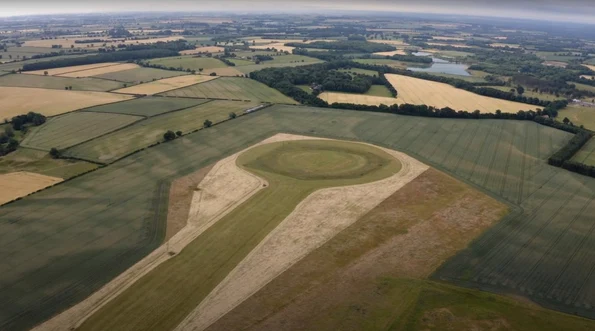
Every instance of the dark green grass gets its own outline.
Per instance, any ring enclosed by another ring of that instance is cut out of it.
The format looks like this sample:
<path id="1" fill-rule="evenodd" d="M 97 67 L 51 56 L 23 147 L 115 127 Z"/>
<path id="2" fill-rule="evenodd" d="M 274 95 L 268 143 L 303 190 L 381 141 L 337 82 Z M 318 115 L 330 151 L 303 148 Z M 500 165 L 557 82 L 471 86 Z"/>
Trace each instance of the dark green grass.
<path id="1" fill-rule="evenodd" d="M 85 109 L 86 112 L 90 112 L 111 113 L 150 117 L 173 111 L 191 107 L 207 102 L 207 100 L 200 100 L 184 98 L 176 98 L 156 97 L 148 96 L 123 102 L 108 104 Z"/>
<path id="2" fill-rule="evenodd" d="M 175 178 L 186 175 L 274 134 L 284 132 L 363 141 L 402 151 L 510 203 L 515 212 L 477 239 L 470 248 L 451 259 L 434 277 L 454 281 L 461 285 L 526 296 L 550 307 L 595 318 L 587 303 L 595 301 L 595 281 L 591 272 L 595 258 L 594 205 L 595 180 L 547 165 L 545 160 L 569 140 L 570 134 L 527 121 L 438 119 L 290 106 L 275 106 L 137 153 L 96 171 L 0 208 L 0 259 L 3 271 L 0 275 L 0 300 L 5 308 L 0 311 L 0 329 L 24 330 L 79 301 L 140 259 L 162 241 L 168 183 Z"/>

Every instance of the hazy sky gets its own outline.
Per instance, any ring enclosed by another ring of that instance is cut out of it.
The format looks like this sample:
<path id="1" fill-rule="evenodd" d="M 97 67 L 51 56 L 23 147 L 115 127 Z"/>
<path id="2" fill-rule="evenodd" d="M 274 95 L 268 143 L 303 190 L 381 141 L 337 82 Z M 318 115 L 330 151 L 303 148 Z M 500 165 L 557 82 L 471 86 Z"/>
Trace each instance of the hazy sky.
<path id="1" fill-rule="evenodd" d="M 431 13 L 454 14 L 485 16 L 518 17 L 572 21 L 576 22 L 595 23 L 595 0 L 363 0 L 359 1 L 349 0 L 338 1 L 328 0 L 294 0 L 290 1 L 270 0 L 241 1 L 235 0 L 123 0 L 54 0 L 4 0 L 0 7 L 0 16 L 38 14 L 105 12 L 130 11 L 202 11 L 206 12 L 219 11 L 262 12 L 280 11 L 289 12 L 317 12 L 323 14 L 338 10 Z"/>

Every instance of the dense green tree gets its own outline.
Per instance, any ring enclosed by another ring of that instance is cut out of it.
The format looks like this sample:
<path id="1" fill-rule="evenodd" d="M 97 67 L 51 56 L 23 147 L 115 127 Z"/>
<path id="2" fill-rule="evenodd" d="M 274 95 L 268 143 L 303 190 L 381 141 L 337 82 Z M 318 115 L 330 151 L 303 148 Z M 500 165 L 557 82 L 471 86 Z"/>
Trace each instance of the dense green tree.
<path id="1" fill-rule="evenodd" d="M 176 134 L 173 131 L 169 130 L 163 135 L 163 136 L 166 141 L 168 141 L 172 140 L 176 138 Z"/>

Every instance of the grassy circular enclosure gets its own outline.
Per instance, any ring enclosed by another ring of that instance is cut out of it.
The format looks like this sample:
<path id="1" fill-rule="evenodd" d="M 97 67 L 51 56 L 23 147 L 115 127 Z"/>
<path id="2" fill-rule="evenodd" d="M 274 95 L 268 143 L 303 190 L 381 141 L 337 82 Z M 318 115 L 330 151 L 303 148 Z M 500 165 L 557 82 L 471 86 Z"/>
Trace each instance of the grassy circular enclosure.
<path id="1" fill-rule="evenodd" d="M 380 149 L 368 145 L 334 140 L 298 140 L 273 143 L 257 147 L 247 152 L 247 156 L 240 159 L 240 164 L 251 170 L 262 171 L 304 181 L 337 180 L 349 180 L 372 176 L 371 180 L 378 179 L 394 174 L 400 170 L 400 164 L 396 159 Z"/>

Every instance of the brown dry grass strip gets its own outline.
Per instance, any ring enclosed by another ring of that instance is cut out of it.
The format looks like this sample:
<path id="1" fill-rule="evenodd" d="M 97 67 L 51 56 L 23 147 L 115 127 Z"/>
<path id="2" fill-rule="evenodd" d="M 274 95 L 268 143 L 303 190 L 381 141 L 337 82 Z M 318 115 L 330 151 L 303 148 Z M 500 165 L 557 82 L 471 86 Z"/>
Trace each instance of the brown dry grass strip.
<path id="1" fill-rule="evenodd" d="M 177 179 L 173 181 L 170 188 L 166 235 L 164 241 L 168 240 L 186 226 L 190 209 L 195 191 L 199 184 L 214 166 L 213 164 L 186 176 Z"/>
<path id="2" fill-rule="evenodd" d="M 425 278 L 449 257 L 455 254 L 507 212 L 505 205 L 434 169 L 430 169 L 387 199 L 361 219 L 320 248 L 303 259 L 206 330 L 311 330 L 332 329 L 337 325 L 349 321 L 347 329 L 358 329 L 370 321 L 370 313 L 397 307 L 377 281 L 383 277 Z M 404 297 L 408 289 L 398 289 L 391 292 L 394 298 L 395 291 L 403 291 Z M 375 323 L 388 323 L 377 316 Z"/>

